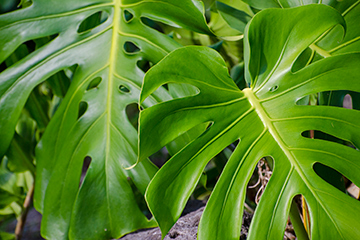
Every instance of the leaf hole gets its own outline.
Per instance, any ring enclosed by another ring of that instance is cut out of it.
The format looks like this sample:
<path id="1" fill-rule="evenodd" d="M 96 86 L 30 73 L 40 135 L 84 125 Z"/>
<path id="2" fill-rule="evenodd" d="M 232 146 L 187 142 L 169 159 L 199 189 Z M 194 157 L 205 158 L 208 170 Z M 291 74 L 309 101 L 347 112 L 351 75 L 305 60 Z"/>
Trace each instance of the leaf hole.
<path id="1" fill-rule="evenodd" d="M 120 85 L 119 87 L 119 91 L 123 93 L 130 93 L 130 91 L 128 87 L 124 85 Z"/>
<path id="2" fill-rule="evenodd" d="M 87 102 L 82 101 L 79 103 L 78 118 L 76 119 L 80 119 L 85 113 L 88 107 L 88 106 Z"/>
<path id="3" fill-rule="evenodd" d="M 269 90 L 270 92 L 274 92 L 278 89 L 278 85 L 274 85 L 276 86 L 272 86 Z"/>
<path id="4" fill-rule="evenodd" d="M 77 30 L 78 33 L 80 34 L 91 30 L 95 28 L 100 25 L 108 19 L 108 13 L 104 11 L 99 11 L 89 16 L 81 22 Z"/>
<path id="5" fill-rule="evenodd" d="M 81 172 L 81 176 L 79 186 L 80 188 L 88 171 L 91 163 L 92 159 L 90 156 L 86 156 L 84 159 L 82 168 Z"/>
<path id="6" fill-rule="evenodd" d="M 31 0 L 2 0 L 4 1 L 0 1 L 0 14 L 8 13 L 14 11 L 21 9 L 27 8 L 33 4 L 33 1 Z"/>
<path id="7" fill-rule="evenodd" d="M 123 46 L 125 53 L 126 53 L 130 55 L 132 54 L 136 54 L 136 53 L 140 52 L 140 48 L 132 42 L 128 41 L 127 40 L 124 44 L 124 48 Z"/>
<path id="8" fill-rule="evenodd" d="M 132 126 L 137 130 L 138 128 L 138 123 L 140 111 L 139 110 L 139 105 L 137 103 L 134 103 L 127 105 L 125 111 L 128 119 Z"/>
<path id="9" fill-rule="evenodd" d="M 292 199 L 290 209 L 290 213 L 285 227 L 284 234 L 284 239 L 296 239 L 297 235 L 296 236 L 297 231 L 303 233 L 307 232 L 306 229 L 310 229 L 310 216 L 308 207 L 304 197 L 302 195 L 298 194 Z M 305 230 L 304 223 L 305 221 L 307 225 L 307 227 Z"/>
<path id="10" fill-rule="evenodd" d="M 161 33 L 164 33 L 162 26 L 164 24 L 160 22 L 158 22 L 149 18 L 143 17 L 140 18 L 140 19 L 143 24 Z"/>
<path id="11" fill-rule="evenodd" d="M 260 159 L 257 164 L 249 181 L 247 186 L 248 192 L 247 196 L 248 198 L 248 206 L 252 209 L 254 209 L 259 202 L 264 191 L 272 175 L 273 169 L 273 162 L 274 164 L 272 157 L 268 156 Z"/>
<path id="12" fill-rule="evenodd" d="M 310 48 L 306 48 L 297 58 L 293 64 L 291 70 L 292 73 L 295 73 L 310 64 L 314 57 L 314 53 Z"/>
<path id="13" fill-rule="evenodd" d="M 339 190 L 343 192 L 346 192 L 346 189 L 344 177 L 341 173 L 334 169 L 321 163 L 317 162 L 313 165 L 313 169 L 318 176 L 331 185 L 335 187 Z"/>
<path id="14" fill-rule="evenodd" d="M 304 97 L 299 98 L 296 102 L 297 105 L 315 105 L 328 106 L 345 108 L 349 109 L 360 110 L 360 102 L 356 100 L 360 98 L 360 92 L 351 91 L 345 90 L 338 90 L 334 91 L 325 91 L 304 96 Z"/>
<path id="15" fill-rule="evenodd" d="M 125 22 L 129 23 L 130 22 L 131 22 L 134 16 L 130 11 L 126 10 L 124 10 L 124 14 L 123 15 Z"/>
<path id="16" fill-rule="evenodd" d="M 91 81 L 88 86 L 86 90 L 88 91 L 95 88 L 98 88 L 99 84 L 101 83 L 102 79 L 101 77 L 97 77 Z"/>
<path id="17" fill-rule="evenodd" d="M 142 60 L 137 61 L 137 63 L 136 63 L 139 68 L 145 73 L 153 66 L 153 63 L 147 60 L 142 59 Z"/>
<path id="18" fill-rule="evenodd" d="M 322 131 L 316 130 L 309 130 L 302 132 L 301 135 L 306 138 L 308 138 L 322 140 L 337 143 L 338 143 L 351 148 L 354 149 L 359 150 L 356 146 L 349 141 L 342 139 L 330 134 L 328 134 Z"/>

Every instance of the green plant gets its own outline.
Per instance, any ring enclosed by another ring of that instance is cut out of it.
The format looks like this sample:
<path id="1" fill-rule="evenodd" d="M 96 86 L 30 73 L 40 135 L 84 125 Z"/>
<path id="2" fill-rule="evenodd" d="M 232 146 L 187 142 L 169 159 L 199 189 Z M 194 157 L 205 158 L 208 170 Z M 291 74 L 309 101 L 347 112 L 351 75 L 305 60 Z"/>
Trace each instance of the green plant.
<path id="1" fill-rule="evenodd" d="M 170 51 L 181 46 L 170 37 L 155 30 L 152 25 L 156 25 L 156 19 L 171 25 L 185 26 L 194 31 L 209 32 L 202 11 L 202 3 L 198 1 L 186 1 L 178 2 L 162 0 L 152 4 L 145 1 L 96 0 L 78 1 L 57 1 L 35 0 L 28 3 L 20 10 L 0 15 L 0 62 L 5 61 L 6 66 L 0 77 L 0 156 L 10 156 L 8 148 L 14 135 L 16 126 L 25 104 L 33 89 L 50 77 L 58 79 L 46 81 L 50 85 L 50 101 L 55 101 L 52 106 L 57 110 L 54 114 L 39 103 L 44 98 L 38 98 L 32 116 L 44 116 L 45 121 L 37 121 L 37 129 L 40 135 L 44 131 L 36 150 L 36 172 L 35 207 L 43 214 L 42 235 L 50 239 L 89 239 L 116 238 L 137 229 L 155 226 L 155 222 L 147 219 L 139 207 L 132 188 L 143 194 L 150 179 L 157 169 L 151 162 L 147 161 L 126 172 L 124 168 L 132 165 L 136 162 L 137 144 L 137 133 L 130 123 L 125 112 L 127 106 L 137 102 L 144 72 L 147 66 L 156 63 Z M 145 107 L 172 97 L 164 88 L 154 94 L 151 100 L 142 105 Z M 80 189 L 79 185 L 83 163 L 85 156 L 91 157 L 91 163 Z M 23 166 L 32 166 L 34 162 L 33 157 L 24 159 Z M 29 53 L 24 52 L 28 47 L 29 41 L 35 44 L 35 49 Z M 33 149 L 23 149 L 25 156 L 34 156 Z M 9 62 L 16 55 L 16 61 Z M 17 57 L 19 51 L 23 56 Z"/>
<path id="2" fill-rule="evenodd" d="M 239 239 L 247 183 L 259 159 L 265 157 L 271 157 L 273 161 L 273 174 L 257 207 L 248 239 L 282 239 L 293 196 L 303 194 L 310 209 L 311 227 L 309 234 L 312 239 L 355 239 L 359 234 L 359 223 L 357 216 L 360 206 L 358 201 L 345 194 L 321 178 L 314 169 L 316 163 L 335 169 L 359 185 L 359 150 L 323 139 L 306 138 L 303 134 L 309 131 L 320 131 L 332 136 L 352 143 L 355 147 L 359 146 L 359 111 L 327 106 L 302 105 L 302 101 L 310 95 L 330 91 L 344 90 L 360 92 L 359 72 L 360 58 L 356 44 L 344 43 L 336 48 L 334 56 L 327 54 L 325 59 L 312 62 L 302 56 L 311 47 L 319 51 L 317 43 L 328 40 L 324 35 L 341 26 L 345 29 L 345 21 L 337 10 L 321 5 L 310 5 L 286 10 L 265 10 L 257 14 L 246 27 L 244 41 L 245 75 L 250 87 L 240 90 L 229 76 L 224 62 L 219 54 L 205 47 L 187 47 L 173 51 L 146 74 L 141 94 L 140 103 L 161 85 L 174 82 L 193 85 L 198 89 L 198 94 L 161 103 L 141 112 L 140 119 L 140 160 L 150 155 L 182 134 L 199 124 L 208 123 L 207 129 L 180 151 L 161 168 L 150 183 L 146 193 L 147 202 L 164 235 L 176 221 L 200 178 L 203 170 L 210 159 L 236 140 L 240 141 L 228 162 L 210 198 L 199 225 L 198 239 Z M 159 200 L 166 202 L 160 207 Z M 302 237 L 307 238 L 307 233 L 303 233 Z M 178 59 L 187 59 L 186 63 Z"/>
<path id="3" fill-rule="evenodd" d="M 360 204 L 331 185 L 345 191 L 341 173 L 358 185 L 358 151 L 343 145 L 358 147 L 358 111 L 338 108 L 346 94 L 351 94 L 354 108 L 359 107 L 359 35 L 359 0 L 325 1 L 328 6 L 314 5 L 285 10 L 265 8 L 294 7 L 302 5 L 302 1 L 243 1 L 185 0 L 181 1 L 99 0 L 63 1 L 31 0 L 7 0 L 0 8 L 19 6 L 17 10 L 0 15 L 0 157 L 0 213 L 2 221 L 15 214 L 20 219 L 25 219 L 35 180 L 34 206 L 43 214 L 41 235 L 49 239 L 103 239 L 116 238 L 135 230 L 159 225 L 164 235 L 176 221 L 193 190 L 197 191 L 194 196 L 208 195 L 219 173 L 223 172 L 210 198 L 199 227 L 199 239 L 238 239 L 247 184 L 259 159 L 265 156 L 274 173 L 257 207 L 250 232 L 249 239 L 282 239 L 289 210 L 298 239 L 350 239 L 358 237 L 358 222 L 355 215 Z M 310 229 L 306 230 L 291 202 L 295 194 L 303 194 L 310 209 Z M 173 157 L 159 170 L 147 158 L 165 145 Z M 128 111 L 143 107 L 140 116 L 140 139 L 138 155 L 136 120 Z M 148 211 L 143 198 L 146 189 L 146 200 L 154 218 L 149 220 L 144 216 Z M 203 171 L 207 162 L 216 155 L 213 169 Z M 229 159 L 230 143 L 241 140 Z M 192 46 L 180 48 L 184 45 L 204 45 L 213 48 Z M 1 238 L 12 238 L 7 234 L 0 233 Z M 310 102 L 324 106 L 305 106 Z M 309 132 L 315 139 L 305 138 Z M 86 169 L 87 160 L 91 165 Z M 228 74 L 230 68 L 232 80 Z"/>

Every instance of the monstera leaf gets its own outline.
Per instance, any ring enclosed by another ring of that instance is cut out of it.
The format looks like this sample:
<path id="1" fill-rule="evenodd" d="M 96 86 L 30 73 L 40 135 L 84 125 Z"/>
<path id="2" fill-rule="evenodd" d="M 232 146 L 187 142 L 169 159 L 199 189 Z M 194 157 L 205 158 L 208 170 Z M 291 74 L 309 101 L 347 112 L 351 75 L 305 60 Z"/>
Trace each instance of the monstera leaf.
<path id="1" fill-rule="evenodd" d="M 345 23 L 339 12 L 325 5 L 309 5 L 302 7 L 287 9 L 270 9 L 259 12 L 245 28 L 245 68 L 247 81 L 251 82 L 251 87 L 241 91 L 230 78 L 224 61 L 215 51 L 204 47 L 188 47 L 175 50 L 146 74 L 140 100 L 143 101 L 161 85 L 174 82 L 193 85 L 200 90 L 198 94 L 164 102 L 142 111 L 140 117 L 140 131 L 139 160 L 144 159 L 172 140 L 199 124 L 208 123 L 207 129 L 169 160 L 157 173 L 147 188 L 146 197 L 150 208 L 164 235 L 179 217 L 185 204 L 200 178 L 203 170 L 209 160 L 227 146 L 239 139 L 238 144 L 224 169 L 207 205 L 199 225 L 198 239 L 239 239 L 244 199 L 248 182 L 258 161 L 264 157 L 271 157 L 274 161 L 273 174 L 257 206 L 247 239 L 282 239 L 292 200 L 297 194 L 302 194 L 308 203 L 311 220 L 311 239 L 356 239 L 360 233 L 360 222 L 356 213 L 360 210 L 360 203 L 321 178 L 313 169 L 316 163 L 325 165 L 340 172 L 356 184 L 360 184 L 359 174 L 360 170 L 359 157 L 360 136 L 359 111 L 337 107 L 301 105 L 297 102 L 305 96 L 324 91 L 343 90 L 360 91 L 360 53 L 339 54 L 315 62 L 295 71 L 292 67 L 301 53 L 328 30 L 339 25 L 344 27 Z M 334 142 L 304 137 L 303 133 L 311 130 L 317 130 L 352 143 L 356 149 Z"/>
<path id="2" fill-rule="evenodd" d="M 360 29 L 357 24 L 360 20 L 360 0 L 346 0 L 342 1 L 332 0 L 320 1 L 316 0 L 302 1 L 303 0 L 296 1 L 282 0 L 278 1 L 244 0 L 250 5 L 255 8 L 261 9 L 272 8 L 288 8 L 300 6 L 308 4 L 323 4 L 331 6 L 338 10 L 343 16 L 347 26 L 345 36 L 342 28 L 338 26 L 335 26 L 327 31 L 310 46 L 314 52 L 323 57 L 349 52 L 359 51 L 360 41 Z"/>
<path id="3" fill-rule="evenodd" d="M 31 5 L 20 10 L 0 15 L 0 62 L 2 62 L 24 42 L 46 38 L 52 40 L 9 67 L 0 74 L 0 153 L 1 159 L 11 141 L 17 120 L 31 91 L 39 84 L 64 69 L 71 78 L 71 84 L 65 96 L 45 131 L 36 151 L 37 174 L 36 181 L 35 206 L 43 214 L 42 235 L 50 239 L 94 239 L 117 238 L 133 230 L 154 226 L 154 221 L 149 221 L 143 214 L 138 206 L 131 186 L 135 186 L 143 195 L 147 185 L 157 168 L 147 161 L 128 171 L 123 170 L 136 162 L 137 144 L 137 133 L 128 119 L 125 111 L 127 106 L 138 101 L 144 71 L 160 60 L 168 53 L 180 46 L 174 40 L 153 28 L 151 23 L 158 21 L 174 26 L 187 26 L 188 29 L 204 33 L 209 33 L 203 14 L 203 4 L 197 0 L 174 1 L 106 0 L 59 1 L 33 0 Z M 149 106 L 159 101 L 171 98 L 170 94 L 163 88 L 154 94 L 143 106 Z M 86 175 L 79 190 L 80 179 L 83 163 L 85 157 L 92 160 Z"/>

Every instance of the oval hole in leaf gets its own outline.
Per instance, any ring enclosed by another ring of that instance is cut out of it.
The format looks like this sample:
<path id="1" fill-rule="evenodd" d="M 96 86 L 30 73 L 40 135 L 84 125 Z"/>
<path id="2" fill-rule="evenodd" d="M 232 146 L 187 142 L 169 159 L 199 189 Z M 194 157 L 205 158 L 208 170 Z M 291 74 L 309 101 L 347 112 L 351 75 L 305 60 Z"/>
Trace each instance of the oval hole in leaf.
<path id="1" fill-rule="evenodd" d="M 82 101 L 79 103 L 78 118 L 78 119 L 82 117 L 85 113 L 88 107 L 88 106 L 87 102 Z"/>
<path id="2" fill-rule="evenodd" d="M 123 93 L 130 93 L 130 92 L 129 88 L 124 85 L 120 85 L 119 87 L 119 91 Z"/>
<path id="3" fill-rule="evenodd" d="M 147 60 L 143 59 L 138 61 L 136 62 L 138 63 L 136 63 L 139 68 L 145 73 L 153 66 L 153 63 Z"/>
<path id="4" fill-rule="evenodd" d="M 247 197 L 246 202 L 250 208 L 254 210 L 256 205 L 258 204 L 263 193 L 272 175 L 274 164 L 273 158 L 269 156 L 265 157 L 264 157 L 259 160 L 248 183 L 247 190 Z"/>
<path id="5" fill-rule="evenodd" d="M 272 86 L 269 90 L 270 92 L 274 92 L 278 89 L 278 85 L 274 85 L 276 86 Z"/>
<path id="6" fill-rule="evenodd" d="M 131 124 L 136 130 L 138 129 L 138 125 L 139 113 L 140 113 L 139 109 L 139 105 L 137 103 L 133 103 L 128 105 L 127 104 L 125 111 L 128 119 Z"/>
<path id="7" fill-rule="evenodd" d="M 84 158 L 83 165 L 81 173 L 81 176 L 79 186 L 80 188 L 86 175 L 91 163 L 92 159 L 90 156 L 87 156 Z"/>
<path id="8" fill-rule="evenodd" d="M 78 33 L 80 34 L 95 28 L 96 27 L 100 25 L 108 19 L 108 14 L 104 11 L 100 11 L 91 15 L 84 20 L 82 21 L 77 30 Z"/>
<path id="9" fill-rule="evenodd" d="M 130 54 L 134 54 L 139 52 L 140 50 L 140 48 L 132 42 L 128 41 L 127 40 L 124 44 L 124 48 L 123 46 L 125 53 Z"/>
<path id="10" fill-rule="evenodd" d="M 293 64 L 291 70 L 292 73 L 296 73 L 298 71 L 302 69 L 310 63 L 314 57 L 314 53 L 310 48 L 306 48 L 298 57 Z"/>
<path id="11" fill-rule="evenodd" d="M 354 149 L 359 150 L 356 146 L 349 141 L 342 139 L 341 139 L 337 137 L 326 133 L 321 131 L 315 130 L 308 130 L 301 133 L 301 134 L 303 137 L 316 139 L 328 141 L 341 144 L 345 146 L 347 146 Z"/>
<path id="12" fill-rule="evenodd" d="M 352 98 L 350 94 L 346 94 L 343 101 L 343 107 L 349 109 L 353 109 Z"/>
<path id="13" fill-rule="evenodd" d="M 130 11 L 126 10 L 125 9 L 123 14 L 125 22 L 129 23 L 133 18 L 134 16 Z"/>
<path id="14" fill-rule="evenodd" d="M 165 33 L 164 32 L 161 26 L 163 23 L 155 21 L 149 18 L 143 17 L 140 18 L 140 19 L 143 24 L 161 33 Z"/>
<path id="15" fill-rule="evenodd" d="M 91 81 L 86 90 L 90 90 L 94 88 L 97 88 L 98 87 L 102 80 L 102 79 L 101 77 L 97 77 Z"/>
<path id="16" fill-rule="evenodd" d="M 343 175 L 336 170 L 330 167 L 320 163 L 316 162 L 313 166 L 313 168 L 316 174 L 328 183 L 340 190 L 340 191 L 345 192 L 346 190 L 345 188 L 345 184 Z"/>

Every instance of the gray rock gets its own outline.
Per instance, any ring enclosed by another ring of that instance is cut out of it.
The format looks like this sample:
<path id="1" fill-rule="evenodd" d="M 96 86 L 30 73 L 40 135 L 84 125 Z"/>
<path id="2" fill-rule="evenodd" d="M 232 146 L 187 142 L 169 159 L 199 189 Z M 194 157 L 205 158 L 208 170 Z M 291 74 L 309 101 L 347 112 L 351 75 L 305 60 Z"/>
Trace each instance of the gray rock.
<path id="1" fill-rule="evenodd" d="M 204 209 L 204 207 L 200 207 L 200 208 L 181 217 L 179 219 L 166 236 L 163 240 L 196 240 L 198 224 Z M 161 240 L 161 233 L 159 228 L 152 228 L 154 229 L 143 230 L 133 233 L 124 236 L 121 240 Z M 240 239 L 245 240 L 247 236 L 249 226 L 251 221 L 252 215 L 246 212 L 244 212 L 243 220 L 243 224 L 241 230 L 241 235 Z"/>

